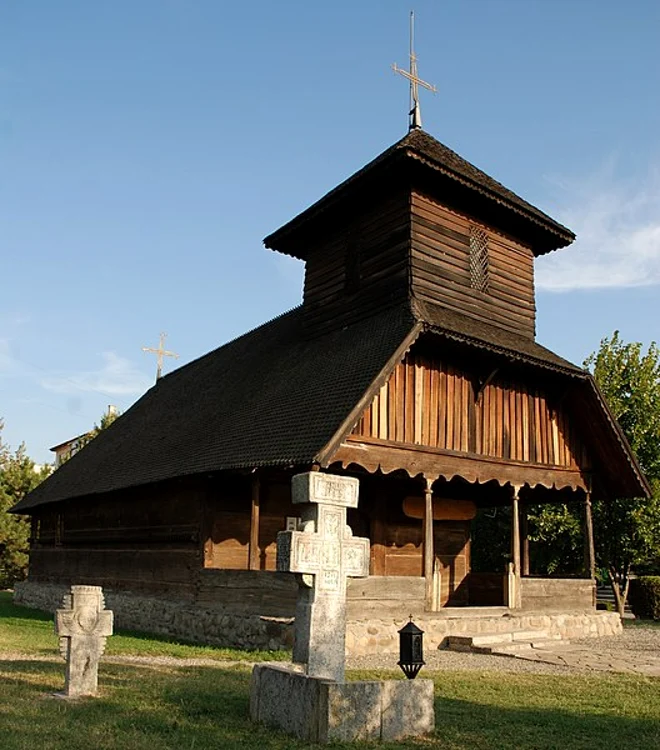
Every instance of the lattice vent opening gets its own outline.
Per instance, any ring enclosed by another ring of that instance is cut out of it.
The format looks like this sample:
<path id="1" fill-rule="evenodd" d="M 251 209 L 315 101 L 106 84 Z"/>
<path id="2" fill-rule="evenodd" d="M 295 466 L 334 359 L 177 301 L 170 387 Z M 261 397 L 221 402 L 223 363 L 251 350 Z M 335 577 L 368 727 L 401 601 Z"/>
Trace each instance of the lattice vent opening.
<path id="1" fill-rule="evenodd" d="M 471 225 L 470 230 L 469 251 L 470 249 L 470 282 L 472 287 L 478 291 L 487 292 L 489 284 L 488 236 L 486 231 L 476 226 Z"/>

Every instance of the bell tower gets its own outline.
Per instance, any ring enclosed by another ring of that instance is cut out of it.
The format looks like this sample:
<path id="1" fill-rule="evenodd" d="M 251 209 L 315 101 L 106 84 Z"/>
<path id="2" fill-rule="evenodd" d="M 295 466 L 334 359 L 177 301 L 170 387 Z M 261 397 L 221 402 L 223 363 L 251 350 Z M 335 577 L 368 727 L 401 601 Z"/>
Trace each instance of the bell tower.
<path id="1" fill-rule="evenodd" d="M 534 258 L 572 243 L 574 234 L 416 126 L 394 145 L 288 223 L 264 240 L 267 247 L 306 261 L 303 308 L 305 323 L 309 336 L 345 326 L 389 306 L 414 301 L 440 308 L 484 326 L 495 326 L 520 337 L 535 339 Z"/>

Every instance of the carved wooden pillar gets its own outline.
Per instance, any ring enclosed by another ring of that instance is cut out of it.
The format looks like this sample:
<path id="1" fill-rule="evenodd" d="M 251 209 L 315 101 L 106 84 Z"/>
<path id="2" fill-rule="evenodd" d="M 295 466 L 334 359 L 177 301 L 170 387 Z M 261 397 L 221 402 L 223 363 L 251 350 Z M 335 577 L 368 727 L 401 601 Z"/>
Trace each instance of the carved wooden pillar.
<path id="1" fill-rule="evenodd" d="M 585 566 L 585 571 L 592 580 L 596 577 L 595 550 L 594 542 L 593 527 L 591 493 L 590 489 L 588 489 L 585 496 L 584 531 L 584 544 Z"/>
<path id="2" fill-rule="evenodd" d="M 252 476 L 251 495 L 251 512 L 248 566 L 250 570 L 260 570 L 259 532 L 260 500 L 260 494 L 261 484 L 259 475 L 255 472 Z"/>
<path id="3" fill-rule="evenodd" d="M 522 559 L 521 564 L 521 576 L 529 576 L 530 572 L 529 534 L 528 523 L 528 507 L 527 503 L 522 503 L 520 507 L 521 517 L 520 521 L 521 529 L 521 555 Z"/>
<path id="4" fill-rule="evenodd" d="M 426 605 L 428 609 L 432 609 L 433 597 L 434 550 L 433 510 L 432 487 L 432 480 L 425 476 L 425 482 L 424 493 L 425 497 L 423 529 L 424 540 L 423 553 L 425 587 Z"/>
<path id="5" fill-rule="evenodd" d="M 513 488 L 512 509 L 512 535 L 511 542 L 514 583 L 514 591 L 507 606 L 514 608 L 519 608 L 521 604 L 521 589 L 520 585 L 521 569 L 521 544 L 520 529 L 519 498 L 520 486 L 514 484 Z"/>

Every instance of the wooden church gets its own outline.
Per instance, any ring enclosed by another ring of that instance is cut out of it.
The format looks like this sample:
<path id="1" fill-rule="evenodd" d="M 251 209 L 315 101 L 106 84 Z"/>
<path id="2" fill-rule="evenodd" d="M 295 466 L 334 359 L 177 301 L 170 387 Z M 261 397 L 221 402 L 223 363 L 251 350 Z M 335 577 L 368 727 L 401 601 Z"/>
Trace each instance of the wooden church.
<path id="1" fill-rule="evenodd" d="M 266 247 L 305 262 L 304 302 L 298 307 L 164 377 L 131 408 L 13 509 L 33 518 L 29 578 L 17 591 L 17 599 L 36 606 L 55 606 L 64 584 L 102 584 L 122 623 L 204 640 L 273 646 L 294 612 L 295 584 L 275 570 L 277 532 L 296 525 L 297 510 L 291 503 L 291 476 L 310 469 L 360 478 L 360 506 L 348 516 L 354 532 L 371 540 L 370 578 L 349 586 L 349 621 L 406 617 L 411 612 L 424 622 L 469 610 L 594 612 L 591 498 L 644 496 L 649 489 L 624 436 L 590 375 L 535 342 L 534 258 L 571 244 L 574 234 L 415 126 L 402 139 L 265 240 Z M 531 570 L 525 508 L 531 504 L 569 501 L 585 506 L 585 568 L 581 578 L 548 579 Z M 475 515 L 485 508 L 510 514 L 510 556 L 498 569 L 474 571 L 471 528 Z M 249 628 L 269 635 L 250 640 Z"/>

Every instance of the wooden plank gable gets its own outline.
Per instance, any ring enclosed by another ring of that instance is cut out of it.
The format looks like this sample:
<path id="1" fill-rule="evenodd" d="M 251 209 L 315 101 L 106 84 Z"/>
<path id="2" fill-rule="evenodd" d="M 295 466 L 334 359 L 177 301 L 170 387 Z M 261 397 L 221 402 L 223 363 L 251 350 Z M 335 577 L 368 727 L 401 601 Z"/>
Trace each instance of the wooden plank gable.
<path id="1" fill-rule="evenodd" d="M 519 378 L 496 376 L 479 388 L 473 373 L 451 362 L 433 358 L 411 351 L 395 368 L 391 376 L 376 394 L 351 434 L 355 438 L 366 438 L 463 453 L 477 454 L 485 457 L 586 471 L 590 468 L 586 450 L 571 421 L 565 405 L 553 402 L 553 397 L 538 386 Z"/>

